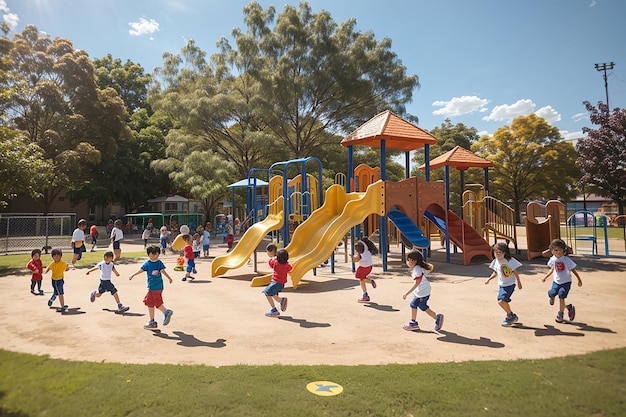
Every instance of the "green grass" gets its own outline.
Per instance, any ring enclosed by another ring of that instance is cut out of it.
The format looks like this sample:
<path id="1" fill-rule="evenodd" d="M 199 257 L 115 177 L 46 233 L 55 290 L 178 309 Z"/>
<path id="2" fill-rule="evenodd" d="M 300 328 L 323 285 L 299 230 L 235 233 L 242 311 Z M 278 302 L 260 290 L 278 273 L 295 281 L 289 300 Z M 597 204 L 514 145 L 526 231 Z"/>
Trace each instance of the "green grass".
<path id="1" fill-rule="evenodd" d="M 567 228 L 563 227 L 561 229 L 561 235 L 563 239 L 567 239 L 568 233 L 573 235 L 575 230 L 576 235 L 581 236 L 593 236 L 593 227 L 584 227 L 570 228 L 569 232 Z M 607 237 L 610 239 L 617 239 L 624 240 L 624 229 L 621 227 L 607 227 Z M 603 239 L 604 235 L 603 227 L 598 227 L 596 230 L 596 234 L 599 239 Z"/>
<path id="2" fill-rule="evenodd" d="M 142 416 L 146 415 L 175 416 L 289 416 L 525 416 L 622 416 L 626 414 L 626 349 L 617 349 L 576 356 L 542 360 L 496 361 L 406 365 L 368 366 L 229 366 L 223 367 L 156 365 L 132 365 L 65 361 L 0 350 L 0 416 Z M 315 396 L 306 390 L 307 383 L 321 380 L 331 381 L 343 386 L 344 392 L 334 397 Z M 407 346 L 419 355 L 419 348 Z"/>
<path id="3" fill-rule="evenodd" d="M 0 276 L 15 274 L 26 270 L 26 265 L 31 258 L 30 253 L 22 253 L 20 254 L 15 254 L 0 256 Z M 103 259 L 104 251 L 101 250 L 96 252 L 84 252 L 81 260 L 76 263 L 76 268 L 90 268 Z M 122 252 L 122 258 L 115 263 L 121 264 L 128 262 L 132 262 L 142 258 L 147 258 L 146 251 L 138 251 L 134 252 Z M 44 269 L 52 260 L 51 255 L 43 253 L 41 258 L 43 263 Z M 72 253 L 68 251 L 63 254 L 63 260 L 69 264 L 72 257 Z"/>

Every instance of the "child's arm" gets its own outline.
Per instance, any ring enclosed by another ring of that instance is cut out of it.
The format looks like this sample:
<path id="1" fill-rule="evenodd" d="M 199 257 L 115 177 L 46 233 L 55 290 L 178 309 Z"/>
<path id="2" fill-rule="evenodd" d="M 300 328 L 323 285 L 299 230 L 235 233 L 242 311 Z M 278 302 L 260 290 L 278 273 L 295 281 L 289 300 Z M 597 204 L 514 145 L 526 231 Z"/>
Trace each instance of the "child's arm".
<path id="1" fill-rule="evenodd" d="M 494 270 L 490 276 L 485 282 L 485 285 L 489 284 L 491 280 L 497 276 L 496 272 Z"/>
<path id="2" fill-rule="evenodd" d="M 353 258 L 353 262 L 356 263 L 360 261 L 362 257 L 361 256 L 361 255 L 357 253 Z"/>
<path id="3" fill-rule="evenodd" d="M 145 272 L 141 269 L 138 270 L 129 277 L 129 280 L 131 280 L 137 275 L 142 274 L 140 273 Z"/>
<path id="4" fill-rule="evenodd" d="M 161 270 L 161 272 L 164 276 L 168 278 L 170 285 L 173 281 L 172 279 L 169 275 L 166 270 Z"/>
<path id="5" fill-rule="evenodd" d="M 422 279 L 422 277 L 418 277 L 420 278 L 415 279 L 414 283 L 410 290 L 406 292 L 403 296 L 403 300 L 404 299 L 416 289 L 420 283 Z"/>
<path id="6" fill-rule="evenodd" d="M 578 273 L 575 269 L 571 269 L 570 271 L 576 276 L 578 281 L 578 285 L 579 287 L 583 285 L 582 282 L 582 281 Z"/>
<path id="7" fill-rule="evenodd" d="M 118 278 L 120 275 L 116 268 L 114 267 L 116 266 L 113 266 L 112 271 Z"/>
<path id="8" fill-rule="evenodd" d="M 547 278 L 551 276 L 554 270 L 554 267 L 552 267 L 548 273 L 542 280 L 542 282 L 544 282 L 548 279 Z"/>
<path id="9" fill-rule="evenodd" d="M 517 281 L 517 285 L 520 290 L 522 289 L 522 285 L 519 274 L 516 269 L 515 271 L 514 269 L 513 273 L 515 276 Z"/>
<path id="10" fill-rule="evenodd" d="M 94 267 L 91 269 L 87 271 L 86 270 L 86 275 L 89 275 L 90 272 L 95 272 L 93 271 L 99 270 L 99 267 L 95 266 L 97 267 Z"/>

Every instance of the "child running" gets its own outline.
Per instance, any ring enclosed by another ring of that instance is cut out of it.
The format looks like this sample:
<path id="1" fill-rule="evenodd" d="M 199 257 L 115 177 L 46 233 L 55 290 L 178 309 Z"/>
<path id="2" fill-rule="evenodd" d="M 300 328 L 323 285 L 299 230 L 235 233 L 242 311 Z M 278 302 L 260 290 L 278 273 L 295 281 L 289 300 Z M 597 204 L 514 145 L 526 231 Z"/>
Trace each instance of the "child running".
<path id="1" fill-rule="evenodd" d="M 115 267 L 115 263 L 113 262 L 114 254 L 110 251 L 106 251 L 103 256 L 103 261 L 101 261 L 94 267 L 86 272 L 86 276 L 97 270 L 100 270 L 100 283 L 98 289 L 91 292 L 90 296 L 90 300 L 92 303 L 104 293 L 109 291 L 116 301 L 118 309 L 116 313 L 122 313 L 128 311 L 129 307 L 123 305 L 120 301 L 118 291 L 111 281 L 111 276 L 113 272 L 119 278 L 119 274 Z"/>
<path id="2" fill-rule="evenodd" d="M 429 308 L 427 303 L 430 297 L 431 290 L 431 286 L 424 273 L 424 270 L 432 270 L 433 266 L 424 261 L 421 251 L 413 250 L 406 255 L 406 264 L 411 270 L 412 277 L 414 283 L 410 290 L 403 295 L 403 299 L 413 292 L 414 297 L 410 304 L 411 310 L 411 319 L 409 323 L 403 327 L 404 330 L 411 331 L 416 331 L 420 330 L 419 324 L 416 320 L 417 312 L 418 308 L 426 313 L 435 320 L 435 331 L 439 331 L 443 327 L 444 318 L 444 314 L 437 314 Z"/>
<path id="3" fill-rule="evenodd" d="M 509 326 L 518 321 L 518 316 L 510 309 L 511 296 L 516 288 L 516 281 L 520 291 L 522 287 L 521 281 L 517 270 L 522 264 L 517 260 L 511 256 L 509 246 L 504 242 L 499 242 L 493 245 L 492 250 L 494 255 L 494 259 L 489 266 L 493 271 L 489 278 L 485 281 L 485 285 L 489 284 L 492 279 L 497 277 L 499 288 L 497 299 L 500 306 L 507 314 L 502 323 L 502 326 Z"/>
<path id="4" fill-rule="evenodd" d="M 555 321 L 561 324 L 564 320 L 564 311 L 567 307 L 569 321 L 573 321 L 576 313 L 575 307 L 571 304 L 566 304 L 566 299 L 570 291 L 572 280 L 572 274 L 575 275 L 578 281 L 578 287 L 582 286 L 582 281 L 578 273 L 575 269 L 577 265 L 568 255 L 569 251 L 565 242 L 560 239 L 554 239 L 549 246 L 552 255 L 547 264 L 551 268 L 547 275 L 543 278 L 542 282 L 545 282 L 552 274 L 553 280 L 552 287 L 548 292 L 549 300 L 549 304 L 553 306 L 556 295 L 559 299 L 559 309 Z"/>
<path id="5" fill-rule="evenodd" d="M 292 270 L 292 266 L 288 263 L 289 255 L 286 249 L 277 250 L 277 246 L 274 244 L 268 244 L 267 249 L 266 247 L 267 254 L 270 258 L 268 262 L 269 266 L 273 268 L 272 281 L 263 291 L 271 307 L 271 310 L 264 314 L 268 317 L 276 317 L 281 315 L 275 305 L 275 301 L 280 303 L 281 311 L 286 311 L 287 307 L 287 297 L 280 298 L 279 293 L 283 290 L 287 280 L 287 274 Z"/>
<path id="6" fill-rule="evenodd" d="M 185 245 L 183 249 L 183 254 L 187 264 L 185 277 L 182 278 L 182 281 L 186 281 L 188 280 L 192 281 L 196 278 L 190 274 L 193 272 L 196 273 L 195 266 L 195 257 L 192 244 L 193 239 L 190 234 L 184 234 L 183 238 Z"/>
<path id="7" fill-rule="evenodd" d="M 34 249 L 31 253 L 31 260 L 28 262 L 27 267 L 32 273 L 31 279 L 30 292 L 35 295 L 43 295 L 44 293 L 41 288 L 42 280 L 43 267 L 41 259 L 41 249 Z M 35 293 L 35 286 L 37 286 L 38 291 Z"/>
<path id="8" fill-rule="evenodd" d="M 68 270 L 68 264 L 62 260 L 62 251 L 59 249 L 53 249 L 51 254 L 53 261 L 48 266 L 45 272 L 52 271 L 51 277 L 52 281 L 53 293 L 48 302 L 50 308 L 58 296 L 61 307 L 59 311 L 64 312 L 68 310 L 68 306 L 65 304 L 64 297 L 64 272 Z"/>
<path id="9" fill-rule="evenodd" d="M 145 261 L 141 268 L 130 276 L 128 280 L 132 280 L 134 276 L 141 274 L 144 270 L 147 274 L 147 285 L 148 291 L 143 301 L 148 308 L 150 319 L 143 329 L 154 329 L 159 328 L 155 319 L 155 307 L 164 314 L 163 325 L 167 325 L 170 321 L 173 311 L 164 306 L 162 298 L 163 287 L 164 288 L 162 275 L 166 276 L 171 284 L 173 281 L 165 270 L 165 266 L 159 257 L 161 251 L 158 246 L 151 245 L 147 247 L 146 251 L 148 255 L 149 259 Z"/>
<path id="10" fill-rule="evenodd" d="M 355 249 L 356 253 L 353 258 L 353 262 L 358 262 L 359 264 L 354 276 L 360 281 L 360 286 L 362 290 L 363 294 L 361 298 L 356 301 L 363 303 L 370 301 L 365 280 L 371 272 L 373 263 L 372 259 L 372 255 L 367 245 L 362 241 L 357 241 L 355 244 Z M 370 280 L 372 288 L 376 288 L 376 284 L 375 280 L 371 279 Z"/>

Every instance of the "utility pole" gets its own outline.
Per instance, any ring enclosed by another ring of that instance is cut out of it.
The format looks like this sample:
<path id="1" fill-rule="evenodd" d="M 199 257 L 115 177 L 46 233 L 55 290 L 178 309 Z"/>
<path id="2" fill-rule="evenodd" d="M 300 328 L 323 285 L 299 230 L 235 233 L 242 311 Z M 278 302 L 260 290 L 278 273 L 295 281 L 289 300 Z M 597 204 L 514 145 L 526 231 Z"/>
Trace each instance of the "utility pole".
<path id="1" fill-rule="evenodd" d="M 606 104 L 610 112 L 609 101 L 608 85 L 607 76 L 607 70 L 611 70 L 614 68 L 615 64 L 614 62 L 610 62 L 609 64 L 605 63 L 601 64 L 595 64 L 595 68 L 598 72 L 603 71 L 603 76 L 606 95 Z"/>

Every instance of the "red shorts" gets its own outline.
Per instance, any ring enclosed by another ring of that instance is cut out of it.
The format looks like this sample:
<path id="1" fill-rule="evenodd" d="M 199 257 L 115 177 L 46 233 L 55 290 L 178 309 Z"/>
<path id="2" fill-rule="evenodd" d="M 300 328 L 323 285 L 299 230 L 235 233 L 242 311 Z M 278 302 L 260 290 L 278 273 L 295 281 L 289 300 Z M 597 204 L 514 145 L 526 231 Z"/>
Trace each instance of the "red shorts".
<path id="1" fill-rule="evenodd" d="M 356 271 L 355 276 L 356 278 L 361 280 L 366 279 L 369 274 L 370 274 L 372 270 L 372 266 L 365 267 L 359 266 Z"/>
<path id="2" fill-rule="evenodd" d="M 143 301 L 146 306 L 149 307 L 154 307 L 158 308 L 163 304 L 162 295 L 162 290 L 148 290 L 148 291 Z"/>

